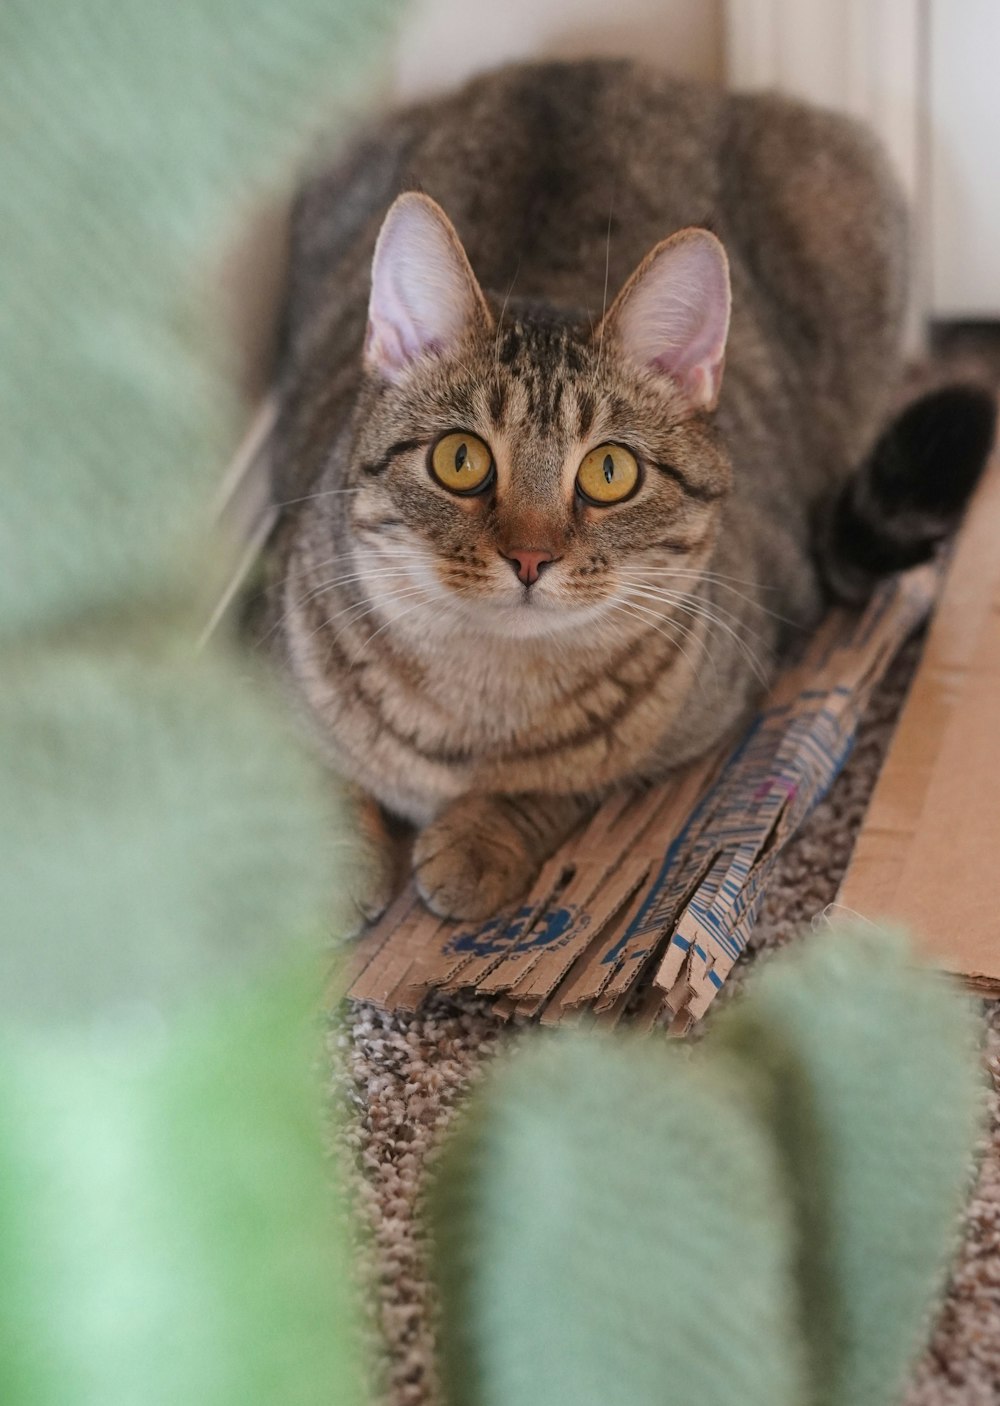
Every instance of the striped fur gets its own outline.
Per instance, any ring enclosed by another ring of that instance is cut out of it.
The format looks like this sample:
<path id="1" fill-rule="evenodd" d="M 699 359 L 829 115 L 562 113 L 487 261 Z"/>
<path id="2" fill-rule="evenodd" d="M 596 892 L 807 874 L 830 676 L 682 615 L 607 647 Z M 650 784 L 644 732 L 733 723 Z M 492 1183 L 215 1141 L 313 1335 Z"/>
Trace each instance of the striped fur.
<path id="1" fill-rule="evenodd" d="M 436 910 L 474 918 L 517 896 L 544 858 L 609 787 L 661 775 L 729 735 L 753 706 L 784 651 L 815 623 L 824 593 L 812 534 L 875 438 L 894 387 L 904 282 L 904 219 L 896 192 L 867 136 L 847 121 L 768 97 L 728 97 L 619 62 L 510 68 L 383 122 L 335 166 L 312 179 L 299 201 L 293 246 L 275 492 L 288 506 L 278 545 L 277 621 L 285 659 L 332 764 L 390 812 L 420 826 L 414 857 L 419 886 Z M 488 313 L 453 352 L 425 357 L 394 383 L 365 371 L 361 361 L 373 244 L 389 203 L 404 189 L 424 190 L 448 212 L 485 294 Z M 605 309 L 649 250 L 673 230 L 707 222 L 728 250 L 734 301 L 723 394 L 715 413 L 693 413 L 677 390 L 624 358 Z M 431 481 L 426 458 L 435 436 L 454 428 L 477 433 L 493 450 L 496 486 L 481 497 L 457 499 Z M 585 452 L 606 440 L 627 444 L 643 464 L 639 492 L 613 508 L 590 508 L 573 495 L 573 476 Z M 555 557 L 527 598 L 503 554 L 527 541 Z"/>

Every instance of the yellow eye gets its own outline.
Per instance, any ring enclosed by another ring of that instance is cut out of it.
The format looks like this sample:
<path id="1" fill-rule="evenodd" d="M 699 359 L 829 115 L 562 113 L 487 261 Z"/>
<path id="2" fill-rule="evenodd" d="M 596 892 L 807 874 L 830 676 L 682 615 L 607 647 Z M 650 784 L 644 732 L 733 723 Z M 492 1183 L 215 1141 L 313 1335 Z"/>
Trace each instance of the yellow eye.
<path id="1" fill-rule="evenodd" d="M 625 499 L 635 490 L 639 479 L 639 467 L 635 456 L 623 446 L 609 443 L 599 446 L 587 454 L 581 463 L 576 478 L 577 489 L 586 500 L 600 506 L 616 503 Z"/>
<path id="2" fill-rule="evenodd" d="M 456 494 L 474 494 L 485 487 L 492 474 L 493 462 L 490 448 L 474 434 L 459 432 L 447 434 L 437 442 L 432 451 L 430 464 L 433 475 L 442 486 Z"/>

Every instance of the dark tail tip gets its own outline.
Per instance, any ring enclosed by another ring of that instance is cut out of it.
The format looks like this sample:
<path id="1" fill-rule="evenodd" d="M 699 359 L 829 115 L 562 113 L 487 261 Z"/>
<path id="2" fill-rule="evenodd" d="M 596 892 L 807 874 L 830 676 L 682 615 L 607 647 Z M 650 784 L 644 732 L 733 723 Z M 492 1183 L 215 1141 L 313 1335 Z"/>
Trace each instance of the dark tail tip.
<path id="1" fill-rule="evenodd" d="M 886 430 L 876 444 L 867 467 L 873 490 L 888 510 L 914 510 L 935 513 L 946 519 L 962 512 L 979 478 L 992 446 L 997 415 L 996 399 L 987 390 L 971 386 L 951 386 L 929 393 L 912 403 Z"/>
<path id="2" fill-rule="evenodd" d="M 986 464 L 993 442 L 997 417 L 996 398 L 984 388 L 954 384 L 928 393 L 909 405 L 883 432 L 865 463 L 840 494 L 826 538 L 824 555 L 829 584 L 836 595 L 853 603 L 866 598 L 879 577 L 925 562 L 957 525 Z"/>

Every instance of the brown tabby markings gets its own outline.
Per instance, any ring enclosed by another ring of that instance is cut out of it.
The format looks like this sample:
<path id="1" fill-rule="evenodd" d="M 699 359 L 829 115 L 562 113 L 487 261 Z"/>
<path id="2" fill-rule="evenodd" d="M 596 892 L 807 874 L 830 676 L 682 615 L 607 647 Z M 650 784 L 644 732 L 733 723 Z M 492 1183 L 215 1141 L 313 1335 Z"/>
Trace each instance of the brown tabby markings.
<path id="1" fill-rule="evenodd" d="M 821 605 L 812 527 L 865 451 L 884 413 L 895 374 L 903 286 L 901 206 L 877 154 L 849 122 L 767 97 L 724 97 L 620 62 L 507 69 L 385 122 L 333 171 L 317 176 L 300 202 L 294 248 L 275 494 L 291 506 L 280 537 L 280 624 L 287 663 L 333 764 L 391 811 L 423 826 L 413 857 L 419 885 L 437 911 L 480 917 L 520 893 L 541 861 L 608 787 L 661 774 L 725 738 L 753 704 L 789 635 L 779 616 L 807 628 Z M 723 395 L 715 413 L 692 409 L 679 388 L 625 356 L 621 332 L 629 275 L 666 236 L 706 218 L 728 252 L 734 299 Z M 427 191 L 451 217 L 479 283 L 460 342 L 422 357 L 395 379 L 362 364 L 374 240 L 393 197 L 406 189 Z M 497 481 L 485 495 L 464 499 L 448 494 L 430 477 L 427 454 L 439 435 L 456 430 L 477 435 L 492 449 Z M 576 498 L 573 478 L 584 453 L 609 440 L 633 450 L 643 473 L 635 497 L 604 509 Z M 527 598 L 504 557 L 526 547 L 553 557 Z M 603 289 L 626 289 L 602 319 Z"/>

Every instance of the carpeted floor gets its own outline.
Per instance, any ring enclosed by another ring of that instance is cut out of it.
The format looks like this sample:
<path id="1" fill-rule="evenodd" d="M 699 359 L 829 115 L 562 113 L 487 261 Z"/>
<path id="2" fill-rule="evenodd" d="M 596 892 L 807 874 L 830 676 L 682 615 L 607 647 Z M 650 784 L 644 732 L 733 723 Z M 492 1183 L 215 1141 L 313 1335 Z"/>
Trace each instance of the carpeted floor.
<path id="1" fill-rule="evenodd" d="M 430 1297 L 424 1275 L 418 1214 L 425 1162 L 465 1090 L 502 1041 L 518 1037 L 475 1002 L 441 1003 L 418 1016 L 389 1017 L 363 1004 L 347 1010 L 337 1041 L 345 1068 L 352 1111 L 348 1137 L 358 1159 L 360 1195 L 374 1234 L 368 1258 L 378 1321 L 376 1332 L 386 1360 L 386 1406 L 436 1406 Z M 1000 1004 L 985 1006 L 986 1052 L 993 1088 L 989 1137 L 964 1228 L 964 1242 L 932 1340 L 905 1397 L 905 1406 L 994 1406 L 1000 1399 Z M 827 799 L 783 856 L 755 935 L 754 957 L 793 939 L 833 901 L 917 655 L 915 644 L 898 660 L 873 701 L 850 762 Z"/>

